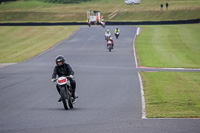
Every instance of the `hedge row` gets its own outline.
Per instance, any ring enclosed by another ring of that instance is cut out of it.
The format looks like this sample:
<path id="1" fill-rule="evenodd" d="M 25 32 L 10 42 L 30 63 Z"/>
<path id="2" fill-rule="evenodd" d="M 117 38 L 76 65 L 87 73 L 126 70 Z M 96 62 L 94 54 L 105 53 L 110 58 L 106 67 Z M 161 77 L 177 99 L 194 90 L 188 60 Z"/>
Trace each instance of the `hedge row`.
<path id="1" fill-rule="evenodd" d="M 92 0 L 44 0 L 45 2 L 58 3 L 78 3 L 83 2 L 90 1 Z"/>
<path id="2" fill-rule="evenodd" d="M 91 0 L 40 0 L 43 1 L 53 3 L 64 3 L 62 4 L 69 3 L 77 3 L 89 1 L 93 1 Z M 3 2 L 7 2 L 16 1 L 20 1 L 18 0 L 0 0 L 0 4 Z M 27 1 L 29 0 L 24 0 Z"/>

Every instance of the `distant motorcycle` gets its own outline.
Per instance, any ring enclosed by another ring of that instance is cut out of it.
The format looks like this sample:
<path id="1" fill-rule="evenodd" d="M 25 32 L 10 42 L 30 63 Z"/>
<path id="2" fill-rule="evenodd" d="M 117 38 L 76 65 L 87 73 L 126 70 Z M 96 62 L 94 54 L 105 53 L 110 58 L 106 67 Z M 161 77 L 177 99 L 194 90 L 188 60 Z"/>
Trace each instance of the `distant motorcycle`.
<path id="1" fill-rule="evenodd" d="M 72 78 L 68 76 L 64 77 L 66 76 L 62 76 L 60 77 L 56 80 L 56 81 L 60 90 L 60 93 L 62 100 L 65 110 L 67 110 L 71 108 L 73 108 L 73 101 L 72 103 L 73 99 L 72 94 L 72 89 L 69 78 Z"/>
<path id="2" fill-rule="evenodd" d="M 113 44 L 112 41 L 108 40 L 107 43 L 107 48 L 109 51 L 110 53 L 113 48 Z"/>
<path id="3" fill-rule="evenodd" d="M 118 38 L 120 34 L 121 33 L 117 32 L 115 34 L 116 39 L 118 39 Z"/>
<path id="4" fill-rule="evenodd" d="M 101 22 L 101 25 L 104 29 L 105 27 L 105 22 Z"/>

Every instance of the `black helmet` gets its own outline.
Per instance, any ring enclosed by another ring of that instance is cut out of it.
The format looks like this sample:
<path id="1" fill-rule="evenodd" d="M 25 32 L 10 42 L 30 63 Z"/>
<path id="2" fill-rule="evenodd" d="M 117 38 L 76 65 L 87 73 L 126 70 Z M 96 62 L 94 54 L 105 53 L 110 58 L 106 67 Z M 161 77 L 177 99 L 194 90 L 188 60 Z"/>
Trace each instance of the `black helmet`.
<path id="1" fill-rule="evenodd" d="M 61 55 L 60 55 L 56 57 L 56 62 L 57 66 L 62 66 L 65 62 L 65 60 L 63 56 Z"/>

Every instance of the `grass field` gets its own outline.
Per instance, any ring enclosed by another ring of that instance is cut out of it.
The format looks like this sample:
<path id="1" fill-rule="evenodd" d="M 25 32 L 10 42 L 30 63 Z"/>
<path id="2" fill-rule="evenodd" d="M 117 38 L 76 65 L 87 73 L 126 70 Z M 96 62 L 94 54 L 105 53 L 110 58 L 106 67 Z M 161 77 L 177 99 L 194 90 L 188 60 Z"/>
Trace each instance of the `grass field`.
<path id="1" fill-rule="evenodd" d="M 51 27 L 44 26 L 39 27 L 35 26 L 31 27 L 30 26 L 26 27 L 24 26 L 18 27 L 13 27 L 15 26 L 11 27 L 0 27 L 0 55 L 1 55 L 0 59 L 0 63 L 13 63 L 20 62 L 35 56 L 54 46 L 56 44 L 68 37 L 69 35 L 78 29 L 78 27 L 74 26 L 49 26 Z"/>
<path id="2" fill-rule="evenodd" d="M 141 73 L 144 83 L 143 82 L 145 95 L 146 103 L 146 113 L 147 117 L 156 118 L 200 118 L 200 72 L 141 72 Z"/>
<path id="3" fill-rule="evenodd" d="M 89 10 L 95 10 L 99 11 L 103 14 L 106 21 L 150 21 L 173 20 L 180 20 L 195 19 L 200 18 L 200 0 L 168 0 L 169 7 L 167 11 L 164 7 L 162 11 L 160 8 L 160 4 L 165 4 L 167 0 L 142 0 L 141 4 L 131 5 L 125 5 L 123 0 L 95 0 L 88 2 L 77 4 L 61 4 L 49 3 L 43 2 L 39 0 L 30 0 L 26 1 L 20 1 L 14 2 L 4 3 L 0 5 L 0 22 L 35 22 L 53 21 L 51 22 L 58 21 L 80 21 L 85 22 L 86 18 L 86 12 Z M 118 10 L 118 14 L 114 17 L 112 19 L 108 19 L 108 15 L 116 10 Z"/>
<path id="4" fill-rule="evenodd" d="M 138 56 L 139 64 L 140 66 L 153 67 L 160 67 L 165 68 L 163 67 L 178 68 L 200 68 L 200 36 L 199 38 L 200 32 L 200 25 L 198 24 L 194 24 L 192 25 L 171 25 L 149 26 L 141 26 L 142 31 L 141 33 L 138 37 L 136 41 L 136 47 Z"/>
<path id="5" fill-rule="evenodd" d="M 200 68 L 200 40 L 199 36 L 200 32 L 200 24 L 194 24 L 192 25 L 168 25 L 146 26 L 141 26 L 141 31 L 142 31 L 136 40 L 136 48 L 138 61 L 140 66 L 152 67 L 171 68 Z M 156 118 L 200 118 L 200 72 L 141 72 L 143 83 L 146 102 L 146 109 L 147 117 Z"/>

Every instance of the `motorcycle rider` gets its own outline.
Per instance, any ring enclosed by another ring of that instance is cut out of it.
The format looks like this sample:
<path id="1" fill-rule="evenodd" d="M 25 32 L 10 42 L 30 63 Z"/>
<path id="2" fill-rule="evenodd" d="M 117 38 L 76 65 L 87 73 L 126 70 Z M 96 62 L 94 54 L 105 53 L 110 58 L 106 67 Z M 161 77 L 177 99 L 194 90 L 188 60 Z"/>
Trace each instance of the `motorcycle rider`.
<path id="1" fill-rule="evenodd" d="M 105 36 L 108 35 L 112 36 L 111 35 L 111 34 L 108 28 L 106 32 L 105 31 Z"/>
<path id="2" fill-rule="evenodd" d="M 101 19 L 100 23 L 102 27 L 106 28 L 105 27 L 105 23 L 104 19 Z"/>
<path id="3" fill-rule="evenodd" d="M 112 50 L 114 46 L 114 42 L 111 36 L 110 38 L 107 42 L 107 48 L 108 46 L 108 41 L 111 41 L 112 43 Z"/>
<path id="4" fill-rule="evenodd" d="M 55 82 L 56 80 L 56 76 L 60 77 L 63 76 L 67 76 L 71 77 L 69 78 L 72 88 L 72 95 L 74 102 L 73 100 L 74 104 L 76 102 L 75 100 L 77 97 L 75 93 L 76 87 L 76 81 L 74 80 L 73 79 L 74 72 L 69 64 L 65 63 L 65 60 L 63 56 L 61 55 L 60 55 L 56 57 L 56 66 L 54 68 L 52 76 L 52 80 L 50 81 Z M 60 95 L 60 90 L 57 84 L 56 86 L 57 90 Z M 60 99 L 57 101 L 59 102 L 63 101 L 62 100 L 61 96 Z"/>
<path id="5" fill-rule="evenodd" d="M 108 36 L 108 38 L 109 36 L 108 41 L 109 39 L 111 35 L 110 31 L 109 30 L 108 28 L 107 31 L 105 33 L 105 39 L 107 39 L 106 37 Z"/>
<path id="6" fill-rule="evenodd" d="M 90 19 L 87 19 L 86 21 L 89 27 L 90 27 L 91 24 Z"/>
<path id="7" fill-rule="evenodd" d="M 90 22 L 90 19 L 87 19 L 86 21 L 87 23 Z"/>
<path id="8" fill-rule="evenodd" d="M 115 29 L 115 34 L 118 32 L 120 35 L 120 29 L 118 28 Z"/>

